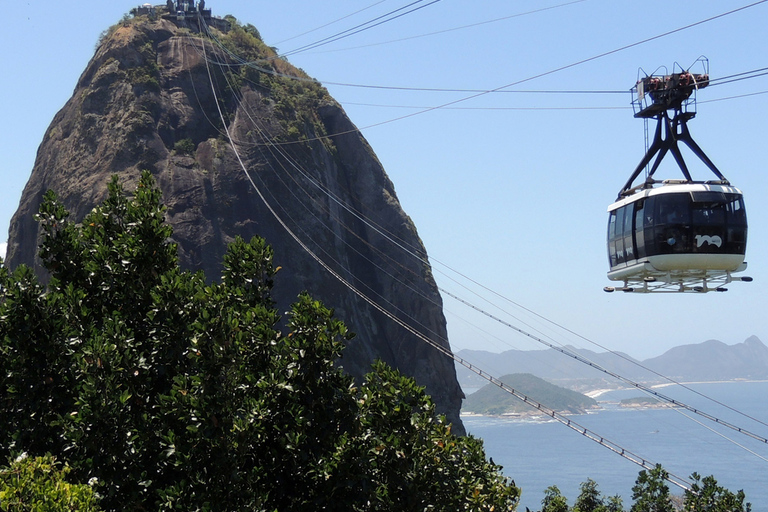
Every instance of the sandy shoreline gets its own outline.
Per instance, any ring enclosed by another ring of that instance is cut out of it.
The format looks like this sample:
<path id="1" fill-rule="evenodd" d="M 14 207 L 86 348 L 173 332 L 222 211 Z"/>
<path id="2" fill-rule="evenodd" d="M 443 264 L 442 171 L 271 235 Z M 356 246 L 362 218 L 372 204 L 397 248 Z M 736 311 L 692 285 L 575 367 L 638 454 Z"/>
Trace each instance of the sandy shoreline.
<path id="1" fill-rule="evenodd" d="M 671 386 L 678 385 L 714 384 L 743 383 L 751 383 L 768 382 L 767 380 L 735 379 L 737 380 L 705 381 L 668 382 L 664 383 L 650 384 L 643 384 L 643 386 L 653 389 L 659 389 Z M 628 386 L 629 387 L 616 388 L 598 389 L 582 393 L 586 396 L 595 399 L 606 393 L 613 391 L 637 389 L 639 393 L 643 391 L 639 388 Z"/>

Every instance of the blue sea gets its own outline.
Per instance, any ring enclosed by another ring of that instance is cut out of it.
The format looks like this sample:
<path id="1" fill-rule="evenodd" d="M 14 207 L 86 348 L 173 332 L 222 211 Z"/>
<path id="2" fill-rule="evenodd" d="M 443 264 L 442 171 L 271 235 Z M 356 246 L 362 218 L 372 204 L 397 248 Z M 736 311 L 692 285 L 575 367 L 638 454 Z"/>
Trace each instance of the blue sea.
<path id="1" fill-rule="evenodd" d="M 713 475 L 719 484 L 734 492 L 742 488 L 754 512 L 768 512 L 768 445 L 688 411 L 680 409 L 628 409 L 617 407 L 618 400 L 644 395 L 638 389 L 607 392 L 596 398 L 605 408 L 589 414 L 570 416 L 572 420 L 612 442 L 653 463 L 660 463 L 668 472 L 688 480 L 693 471 L 703 476 Z M 554 420 L 517 420 L 471 416 L 462 418 L 469 433 L 483 439 L 486 452 L 523 491 L 519 510 L 539 510 L 544 489 L 555 484 L 572 506 L 581 483 L 590 478 L 596 482 L 603 496 L 621 495 L 627 510 L 631 505 L 632 487 L 642 468 Z M 731 410 L 678 386 L 657 387 L 657 391 L 764 438 L 768 438 L 768 382 L 741 382 L 689 384 L 687 386 L 738 411 Z M 672 494 L 682 494 L 682 490 L 670 484 Z"/>

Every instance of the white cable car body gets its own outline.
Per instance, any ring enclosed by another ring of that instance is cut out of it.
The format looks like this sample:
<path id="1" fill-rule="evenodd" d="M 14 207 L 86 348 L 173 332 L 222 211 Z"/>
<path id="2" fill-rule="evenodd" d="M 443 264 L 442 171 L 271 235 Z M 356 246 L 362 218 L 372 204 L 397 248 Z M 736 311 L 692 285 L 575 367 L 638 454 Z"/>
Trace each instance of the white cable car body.
<path id="1" fill-rule="evenodd" d="M 639 190 L 609 206 L 608 251 L 610 265 L 609 280 L 623 282 L 621 289 L 631 288 L 635 292 L 665 291 L 670 292 L 716 290 L 735 280 L 742 280 L 732 275 L 746 269 L 745 256 L 747 232 L 746 212 L 741 191 L 731 185 L 666 180 L 660 187 Z"/>
<path id="2" fill-rule="evenodd" d="M 647 76 L 639 80 L 632 91 L 637 94 L 632 106 L 637 107 L 635 117 L 657 119 L 658 123 L 653 142 L 614 203 L 608 207 L 609 216 L 607 242 L 610 269 L 607 275 L 609 280 L 622 282 L 621 286 L 604 287 L 605 291 L 649 292 L 693 292 L 726 291 L 725 285 L 734 281 L 751 282 L 751 277 L 736 277 L 732 274 L 746 270 L 747 219 L 742 191 L 731 185 L 692 139 L 686 123 L 695 116 L 695 91 L 708 85 L 708 73 L 696 75 L 683 71 L 672 75 Z M 677 143 L 684 142 L 719 179 L 711 181 L 693 181 Z M 672 153 L 685 179 L 656 181 L 653 176 L 666 152 Z M 632 186 L 635 180 L 656 156 L 643 184 Z"/>

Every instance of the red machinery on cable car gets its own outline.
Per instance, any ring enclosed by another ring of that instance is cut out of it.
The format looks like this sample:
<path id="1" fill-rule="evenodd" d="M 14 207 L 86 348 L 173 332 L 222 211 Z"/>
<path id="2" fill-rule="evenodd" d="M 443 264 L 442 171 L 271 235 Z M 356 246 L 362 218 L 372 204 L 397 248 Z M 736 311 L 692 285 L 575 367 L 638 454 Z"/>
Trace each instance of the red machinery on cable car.
<path id="1" fill-rule="evenodd" d="M 608 207 L 609 217 L 607 241 L 610 266 L 608 278 L 623 285 L 606 287 L 604 291 L 649 292 L 691 292 L 726 291 L 725 285 L 734 281 L 750 282 L 750 277 L 737 277 L 733 275 L 746 269 L 747 218 L 742 192 L 731 185 L 691 137 L 686 123 L 695 116 L 695 93 L 709 84 L 706 59 L 701 58 L 705 73 L 697 74 L 681 70 L 668 75 L 652 75 L 639 79 L 632 91 L 636 118 L 657 119 L 654 138 L 645 155 L 621 190 L 616 201 Z M 706 181 L 693 180 L 678 145 L 682 141 L 718 179 Z M 654 175 L 667 152 L 672 154 L 683 175 L 683 179 L 655 180 Z M 647 173 L 643 183 L 632 185 L 645 168 Z M 646 169 L 655 155 L 655 162 Z"/>

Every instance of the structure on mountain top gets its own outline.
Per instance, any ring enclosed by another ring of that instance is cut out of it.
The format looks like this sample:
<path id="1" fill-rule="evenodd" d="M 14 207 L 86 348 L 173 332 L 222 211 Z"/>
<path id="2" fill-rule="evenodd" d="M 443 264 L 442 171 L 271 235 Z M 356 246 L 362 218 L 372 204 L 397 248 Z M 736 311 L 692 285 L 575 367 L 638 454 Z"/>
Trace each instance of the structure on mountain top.
<path id="1" fill-rule="evenodd" d="M 167 20 L 174 21 L 178 26 L 183 27 L 190 28 L 196 31 L 201 31 L 200 23 L 201 21 L 206 25 L 217 29 L 223 32 L 227 32 L 231 28 L 229 22 L 221 18 L 212 16 L 212 10 L 205 8 L 205 0 L 199 0 L 196 4 L 194 0 L 181 1 L 183 0 L 167 0 L 162 18 Z M 139 16 L 148 16 L 154 19 L 158 14 L 159 10 L 162 10 L 162 6 L 155 6 L 149 3 L 145 3 L 132 10 L 133 14 Z"/>

